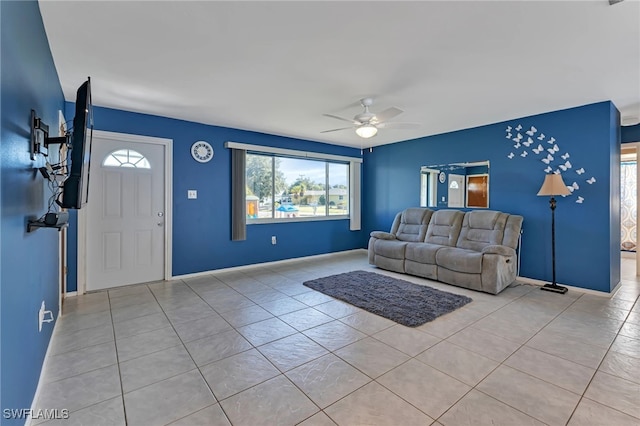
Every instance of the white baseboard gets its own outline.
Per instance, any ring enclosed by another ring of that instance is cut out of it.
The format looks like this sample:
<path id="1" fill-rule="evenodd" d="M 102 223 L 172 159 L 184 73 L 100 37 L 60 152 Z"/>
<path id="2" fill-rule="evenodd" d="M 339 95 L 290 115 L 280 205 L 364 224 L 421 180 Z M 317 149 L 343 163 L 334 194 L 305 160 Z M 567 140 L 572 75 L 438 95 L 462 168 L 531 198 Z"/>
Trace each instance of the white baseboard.
<path id="1" fill-rule="evenodd" d="M 78 295 L 77 291 L 72 291 L 74 292 L 66 292 L 65 294 L 65 298 L 76 297 Z"/>
<path id="2" fill-rule="evenodd" d="M 570 290 L 593 295 L 610 298 L 613 296 L 620 286 L 621 282 L 620 281 L 610 293 L 595 290 L 572 286 L 560 283 L 556 284 L 566 287 Z M 516 279 L 525 283 L 540 286 L 550 283 L 546 281 L 525 277 L 519 276 Z"/>
<path id="3" fill-rule="evenodd" d="M 37 407 L 36 407 L 40 394 L 47 365 L 49 358 L 49 353 L 51 349 L 52 345 L 51 344 L 54 338 L 56 332 L 58 321 L 60 318 L 60 309 L 58 313 L 51 336 L 48 343 L 47 348 L 42 366 L 39 377 L 38 383 L 31 406 L 31 411 L 32 413 L 36 412 Z M 31 426 L 32 420 L 31 415 L 25 420 L 25 426 Z"/>
<path id="4" fill-rule="evenodd" d="M 367 252 L 367 249 L 359 248 L 361 249 L 355 249 L 329 253 L 286 259 L 275 261 L 232 267 L 212 270 L 195 273 L 172 276 L 172 279 L 182 279 L 195 278 L 208 275 L 215 273 L 230 272 L 246 270 L 259 267 L 282 265 L 297 262 L 308 259 L 317 259 L 328 258 L 346 253 L 362 251 Z"/>

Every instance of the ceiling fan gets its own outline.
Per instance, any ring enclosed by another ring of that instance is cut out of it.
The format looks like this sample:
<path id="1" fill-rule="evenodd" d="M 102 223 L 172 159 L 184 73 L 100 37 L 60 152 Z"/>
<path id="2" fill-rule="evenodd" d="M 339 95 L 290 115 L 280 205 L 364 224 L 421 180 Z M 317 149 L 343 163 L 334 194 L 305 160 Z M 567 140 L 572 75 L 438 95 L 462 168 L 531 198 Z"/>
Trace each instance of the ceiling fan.
<path id="1" fill-rule="evenodd" d="M 364 98 L 359 101 L 364 109 L 362 113 L 355 115 L 353 119 L 349 119 L 329 114 L 323 114 L 323 115 L 353 124 L 348 127 L 339 128 L 322 131 L 321 133 L 326 133 L 350 129 L 355 129 L 356 134 L 363 138 L 369 138 L 375 136 L 380 128 L 402 128 L 406 129 L 415 128 L 420 126 L 416 123 L 387 122 L 391 119 L 403 113 L 401 109 L 394 107 L 387 108 L 379 113 L 375 114 L 369 111 L 369 107 L 373 104 L 373 98 Z"/>

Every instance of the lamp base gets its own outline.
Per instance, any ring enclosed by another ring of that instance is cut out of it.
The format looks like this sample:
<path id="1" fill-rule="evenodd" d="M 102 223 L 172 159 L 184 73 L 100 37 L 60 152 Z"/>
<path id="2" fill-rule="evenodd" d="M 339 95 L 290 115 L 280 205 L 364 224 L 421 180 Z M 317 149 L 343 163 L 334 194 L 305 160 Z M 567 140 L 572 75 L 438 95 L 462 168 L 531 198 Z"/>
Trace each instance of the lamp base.
<path id="1" fill-rule="evenodd" d="M 564 294 L 568 291 L 568 288 L 554 284 L 545 284 L 545 285 L 541 287 L 541 290 L 549 291 Z"/>

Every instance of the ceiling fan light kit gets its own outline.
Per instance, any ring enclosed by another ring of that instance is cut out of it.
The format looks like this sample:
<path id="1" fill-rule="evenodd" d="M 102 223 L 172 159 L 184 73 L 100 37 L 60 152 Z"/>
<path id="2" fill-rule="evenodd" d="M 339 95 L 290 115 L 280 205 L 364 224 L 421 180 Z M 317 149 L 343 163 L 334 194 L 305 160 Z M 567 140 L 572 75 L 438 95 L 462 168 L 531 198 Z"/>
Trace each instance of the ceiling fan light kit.
<path id="1" fill-rule="evenodd" d="M 379 128 L 415 128 L 420 126 L 416 123 L 406 123 L 386 122 L 391 119 L 403 113 L 399 108 L 393 107 L 388 108 L 377 114 L 370 112 L 369 108 L 373 103 L 373 98 L 364 98 L 359 101 L 364 109 L 362 113 L 355 115 L 353 119 L 349 119 L 329 114 L 323 114 L 325 116 L 347 122 L 352 123 L 351 127 L 345 127 L 323 131 L 320 133 L 325 133 L 353 129 L 355 128 L 355 132 L 359 137 L 367 139 L 376 135 Z"/>
<path id="2" fill-rule="evenodd" d="M 364 124 L 358 127 L 357 127 L 355 131 L 357 135 L 363 138 L 370 138 L 376 135 L 378 131 L 378 130 L 374 125 L 368 124 Z"/>

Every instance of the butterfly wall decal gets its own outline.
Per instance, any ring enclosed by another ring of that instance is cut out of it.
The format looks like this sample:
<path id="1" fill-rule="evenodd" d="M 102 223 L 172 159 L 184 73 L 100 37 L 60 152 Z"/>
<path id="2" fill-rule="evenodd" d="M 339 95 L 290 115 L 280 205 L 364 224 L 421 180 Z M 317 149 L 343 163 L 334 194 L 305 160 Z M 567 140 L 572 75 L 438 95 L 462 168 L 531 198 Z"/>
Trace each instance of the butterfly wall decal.
<path id="1" fill-rule="evenodd" d="M 571 179 L 586 173 L 584 167 L 575 168 L 571 161 L 568 160 L 572 157 L 568 151 L 561 151 L 560 144 L 557 144 L 555 137 L 549 137 L 532 125 L 526 131 L 522 124 L 515 123 L 505 127 L 506 139 L 513 142 L 513 148 L 520 151 L 513 150 L 506 155 L 510 160 L 514 159 L 518 153 L 521 158 L 526 159 L 529 155 L 529 148 L 532 155 L 539 155 L 540 160 L 545 164 L 544 173 L 562 174 L 565 181 L 572 181 L 572 184 L 568 186 L 569 194 L 562 197 L 577 195 L 587 189 L 586 187 L 581 189 L 579 184 Z M 585 181 L 590 185 L 596 183 L 596 178 L 592 176 L 588 180 L 585 175 Z M 584 201 L 584 197 L 577 197 L 576 203 L 582 204 Z M 537 141 L 546 141 L 549 145 L 543 147 L 542 142 L 538 143 Z M 523 145 L 525 149 L 520 149 Z M 555 162 L 558 157 L 558 163 Z M 575 171 L 575 175 L 571 175 Z"/>
<path id="2" fill-rule="evenodd" d="M 563 171 L 565 171 L 571 168 L 572 166 L 570 162 L 568 161 L 566 161 L 565 164 L 559 165 L 559 168 Z"/>
<path id="3" fill-rule="evenodd" d="M 545 164 L 549 164 L 550 162 L 554 161 L 554 157 L 550 154 L 548 154 L 547 157 L 542 159 L 541 161 L 545 163 Z"/>

